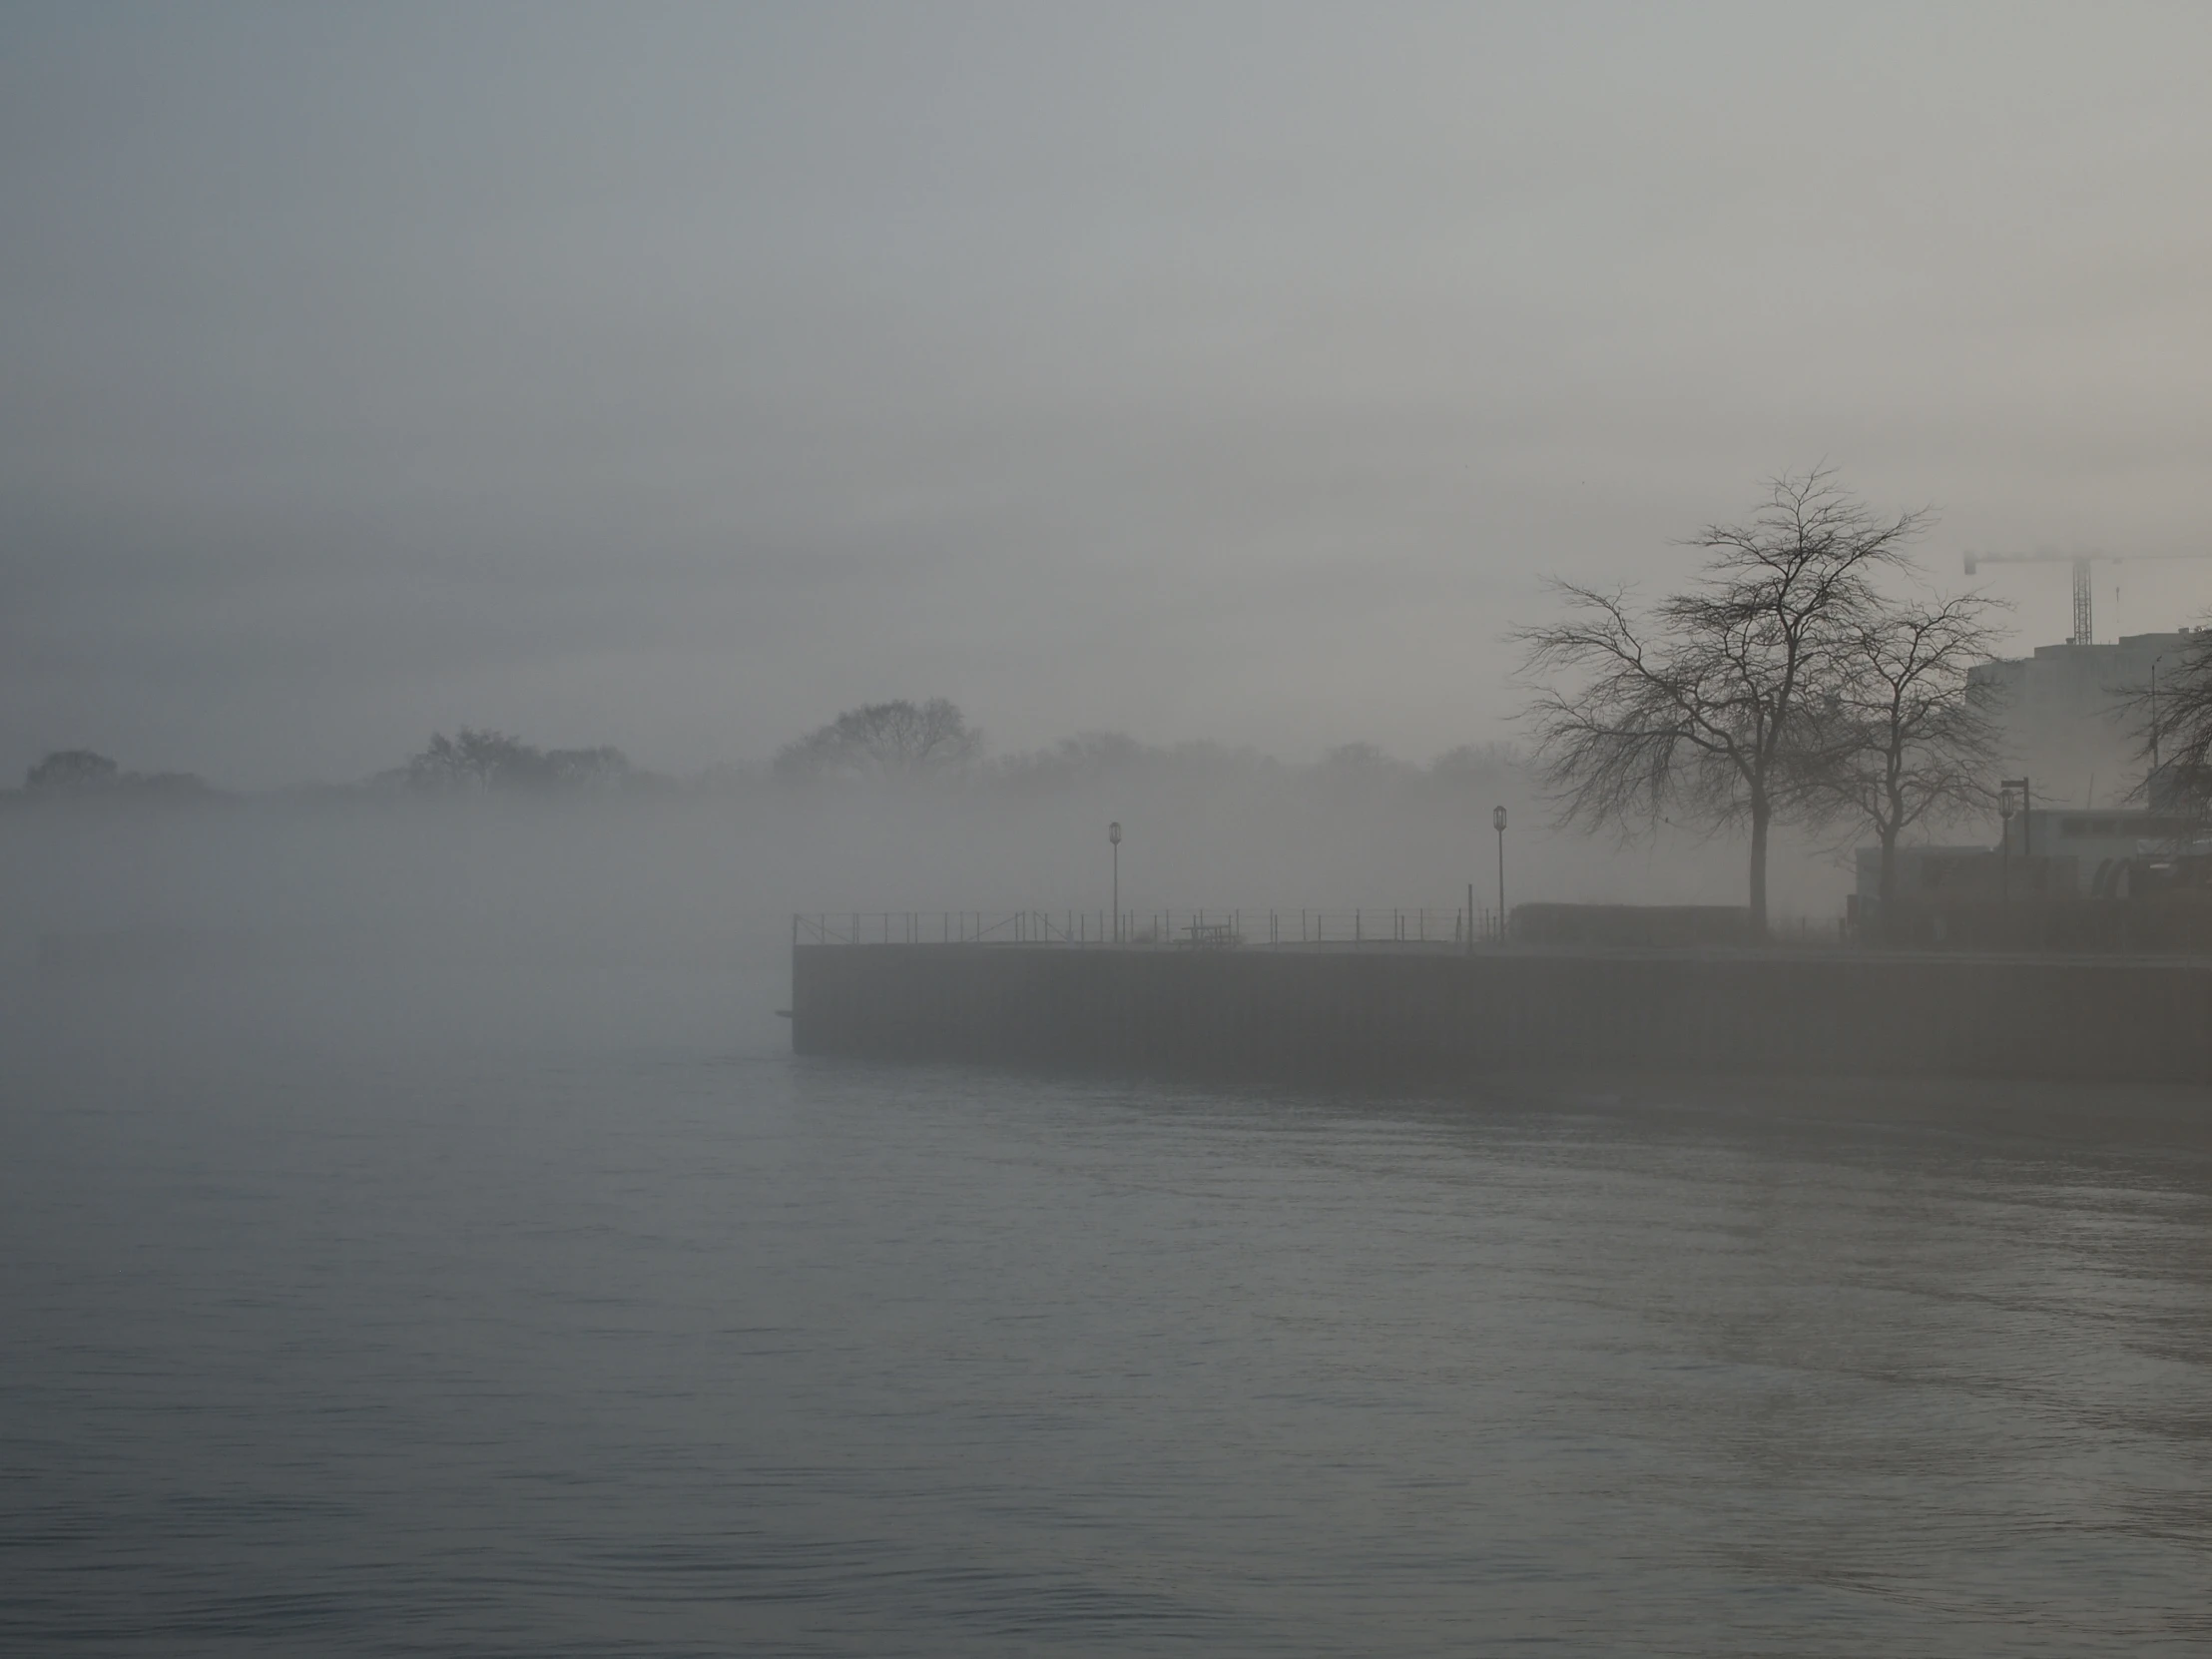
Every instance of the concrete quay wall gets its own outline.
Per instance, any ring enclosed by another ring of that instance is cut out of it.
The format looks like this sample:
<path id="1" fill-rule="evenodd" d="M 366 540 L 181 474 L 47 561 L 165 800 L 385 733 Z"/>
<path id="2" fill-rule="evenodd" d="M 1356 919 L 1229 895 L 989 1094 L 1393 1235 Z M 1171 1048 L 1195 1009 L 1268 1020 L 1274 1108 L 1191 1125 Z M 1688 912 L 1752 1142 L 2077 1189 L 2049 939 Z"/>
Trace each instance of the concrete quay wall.
<path id="1" fill-rule="evenodd" d="M 1374 1084 L 1439 1083 L 1508 1069 L 1653 1067 L 1661 1070 L 1838 1076 L 2018 1077 L 2212 1083 L 2212 964 L 2185 960 L 1761 951 L 1503 951 L 1472 954 L 1267 950 L 1178 951 L 987 944 L 797 945 L 794 952 L 793 1042 L 800 1053 Z"/>

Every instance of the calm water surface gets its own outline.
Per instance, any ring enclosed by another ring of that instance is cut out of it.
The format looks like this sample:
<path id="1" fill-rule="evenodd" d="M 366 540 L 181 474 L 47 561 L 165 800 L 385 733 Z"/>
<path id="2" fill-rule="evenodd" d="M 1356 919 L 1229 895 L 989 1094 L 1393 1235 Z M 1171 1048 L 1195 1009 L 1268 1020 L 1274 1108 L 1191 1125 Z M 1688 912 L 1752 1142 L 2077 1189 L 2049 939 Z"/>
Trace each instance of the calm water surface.
<path id="1" fill-rule="evenodd" d="M 2157 1092 L 1530 1083 L 1475 1100 L 1379 1102 L 799 1061 L 784 1053 L 774 974 L 448 969 L 341 973 L 13 973 L 0 1032 L 0 1650 L 156 1654 L 1829 1653 L 2183 1654 L 2212 1642 L 2212 1102 Z"/>

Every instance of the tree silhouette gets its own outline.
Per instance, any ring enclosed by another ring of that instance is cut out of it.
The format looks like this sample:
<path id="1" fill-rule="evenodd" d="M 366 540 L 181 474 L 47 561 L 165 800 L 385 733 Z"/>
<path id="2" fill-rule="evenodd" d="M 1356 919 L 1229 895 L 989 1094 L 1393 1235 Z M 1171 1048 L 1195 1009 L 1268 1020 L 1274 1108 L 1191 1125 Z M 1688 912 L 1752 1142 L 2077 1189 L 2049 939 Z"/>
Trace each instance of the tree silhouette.
<path id="1" fill-rule="evenodd" d="M 428 746 L 408 760 L 402 774 L 409 787 L 433 793 L 496 791 L 611 789 L 634 782 L 640 775 L 618 748 L 608 747 L 543 751 L 503 732 L 462 728 L 453 737 L 435 733 Z"/>
<path id="2" fill-rule="evenodd" d="M 981 752 L 981 734 L 968 727 L 959 708 L 941 697 L 918 704 L 904 700 L 868 705 L 843 712 L 830 723 L 784 747 L 775 762 L 778 777 L 796 782 L 843 779 L 889 782 L 910 782 L 948 775 L 964 769 Z"/>
<path id="3" fill-rule="evenodd" d="M 1796 746 L 1803 758 L 1796 768 L 1797 800 L 1813 822 L 1873 832 L 1880 848 L 1879 894 L 1887 917 L 1895 897 L 1898 838 L 1919 824 L 1990 806 L 1999 745 L 1994 691 L 1969 680 L 1968 669 L 1991 656 L 1997 631 L 1990 618 L 2004 607 L 1977 594 L 1883 605 L 1853 628 L 1840 646 L 1823 696 L 1808 706 Z"/>
<path id="4" fill-rule="evenodd" d="M 70 750 L 50 753 L 26 772 L 25 789 L 32 791 L 83 791 L 111 787 L 119 781 L 120 773 L 116 762 L 88 750 Z"/>
<path id="5" fill-rule="evenodd" d="M 2139 792 L 2155 812 L 2185 814 L 2201 823 L 2212 816 L 2212 627 L 2198 626 L 2168 671 L 2151 684 L 2122 688 L 2123 705 L 2140 720 L 2140 753 L 2149 770 Z"/>
<path id="6" fill-rule="evenodd" d="M 1674 814 L 1715 827 L 1749 826 L 1749 905 L 1754 935 L 1766 935 L 1768 835 L 1798 768 L 1810 762 L 1800 721 L 1805 706 L 1836 687 L 1845 647 L 1880 610 L 1873 575 L 1904 562 L 1904 548 L 1929 520 L 1924 512 L 1877 519 L 1824 468 L 1770 480 L 1768 498 L 1746 523 L 1709 525 L 1687 542 L 1710 555 L 1698 581 L 1642 615 L 1625 592 L 1553 582 L 1569 613 L 1561 622 L 1514 631 L 1527 677 L 1566 675 L 1577 684 L 1540 686 L 1523 715 L 1536 741 L 1539 772 L 1563 821 L 1634 831 Z"/>

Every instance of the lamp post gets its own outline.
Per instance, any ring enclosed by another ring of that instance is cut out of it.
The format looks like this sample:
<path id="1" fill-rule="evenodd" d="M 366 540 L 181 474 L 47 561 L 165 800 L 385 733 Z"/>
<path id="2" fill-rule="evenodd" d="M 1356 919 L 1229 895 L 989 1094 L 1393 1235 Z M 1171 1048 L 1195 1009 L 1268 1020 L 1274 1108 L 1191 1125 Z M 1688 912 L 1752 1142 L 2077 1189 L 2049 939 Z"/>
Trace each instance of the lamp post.
<path id="1" fill-rule="evenodd" d="M 1112 850 L 1112 886 L 1113 922 L 1111 931 L 1113 942 L 1121 942 L 1122 926 L 1118 898 L 1118 850 L 1122 837 L 1122 827 L 1117 821 L 1109 824 L 1108 837 Z"/>
<path id="2" fill-rule="evenodd" d="M 2152 765 L 2151 774 L 2154 779 L 2159 769 L 2159 730 L 2157 712 L 2157 671 L 2163 656 L 2155 657 L 2150 665 L 2149 682 L 2149 746 Z M 2146 803 L 2156 810 L 2158 803 L 2153 801 Z M 2149 793 L 2146 789 L 2146 799 Z"/>
<path id="3" fill-rule="evenodd" d="M 2001 789 L 1998 808 L 2002 830 L 2000 840 L 2000 906 L 2008 913 L 2009 823 L 2016 809 L 2010 787 Z"/>
<path id="4" fill-rule="evenodd" d="M 2016 790 L 2020 792 L 2019 813 L 2022 825 L 2022 857 L 2031 855 L 2031 796 L 2029 779 L 2024 776 L 2015 780 L 2000 780 L 2000 788 L 2007 791 Z"/>
<path id="5" fill-rule="evenodd" d="M 1497 878 L 1499 943 L 1504 943 L 1507 939 L 1506 909 L 1504 875 L 1503 837 L 1507 825 L 1507 810 L 1501 805 L 1494 808 L 1491 821 L 1497 837 Z"/>

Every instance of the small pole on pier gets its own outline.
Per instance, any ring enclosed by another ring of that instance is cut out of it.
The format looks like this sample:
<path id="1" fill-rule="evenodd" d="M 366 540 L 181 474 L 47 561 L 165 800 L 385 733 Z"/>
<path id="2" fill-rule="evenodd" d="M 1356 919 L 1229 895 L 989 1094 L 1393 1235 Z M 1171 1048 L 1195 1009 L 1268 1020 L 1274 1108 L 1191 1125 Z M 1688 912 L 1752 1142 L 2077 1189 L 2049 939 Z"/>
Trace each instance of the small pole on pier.
<path id="1" fill-rule="evenodd" d="M 1115 921 L 1114 928 L 1114 942 L 1120 942 L 1122 932 L 1118 894 L 1118 851 L 1122 836 L 1122 828 L 1118 821 L 1109 824 L 1108 837 L 1112 850 L 1112 898 Z"/>
<path id="2" fill-rule="evenodd" d="M 1998 808 L 2001 826 L 2000 838 L 2000 915 L 2002 928 L 2006 936 L 2005 942 L 2009 943 L 2009 824 L 2015 810 L 2011 788 L 2007 785 L 2001 789 Z"/>
<path id="3" fill-rule="evenodd" d="M 1474 884 L 1469 881 L 1466 890 L 1465 933 L 1465 949 L 1467 954 L 1472 954 L 1474 946 L 1475 913 L 1474 906 Z"/>
<path id="4" fill-rule="evenodd" d="M 1493 810 L 1492 821 L 1497 838 L 1497 878 L 1499 943 L 1505 942 L 1505 920 L 1507 913 L 1505 896 L 1503 838 L 1507 824 L 1507 810 L 1501 805 Z"/>
<path id="5" fill-rule="evenodd" d="M 2022 843 L 2021 850 L 2024 857 L 2032 854 L 2031 834 L 2031 781 L 2024 776 L 2015 780 L 2000 780 L 2000 788 L 2006 790 L 2018 790 L 2020 798 L 2020 816 L 2022 824 Z"/>

